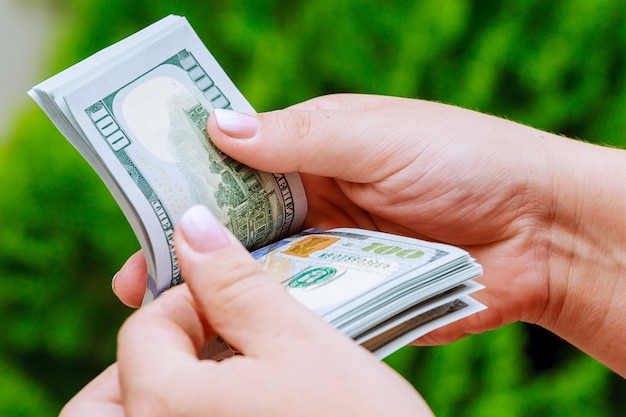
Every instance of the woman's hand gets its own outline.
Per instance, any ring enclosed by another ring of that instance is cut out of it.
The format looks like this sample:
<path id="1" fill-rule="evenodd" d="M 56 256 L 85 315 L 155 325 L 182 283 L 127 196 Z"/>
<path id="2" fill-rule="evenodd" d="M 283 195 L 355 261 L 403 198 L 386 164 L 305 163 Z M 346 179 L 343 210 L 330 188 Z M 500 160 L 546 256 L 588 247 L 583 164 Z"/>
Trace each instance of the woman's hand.
<path id="1" fill-rule="evenodd" d="M 438 241 L 464 247 L 483 265 L 486 289 L 474 295 L 489 309 L 431 333 L 418 342 L 423 344 L 446 343 L 468 334 L 481 332 L 518 320 L 541 324 L 607 363 L 615 333 L 626 334 L 622 324 L 619 295 L 626 293 L 624 252 L 626 248 L 626 202 L 620 180 L 626 177 L 626 152 L 581 143 L 498 118 L 450 106 L 417 100 L 363 95 L 337 95 L 314 99 L 284 110 L 253 115 L 217 110 L 208 120 L 208 131 L 215 144 L 228 155 L 257 169 L 273 172 L 301 172 L 310 205 L 305 227 L 359 227 Z M 145 287 L 141 255 L 132 258 L 119 274 L 117 281 L 128 288 Z M 600 282 L 590 281 L 590 276 L 602 277 Z M 598 335 L 604 335 L 604 342 L 596 344 Z"/>
<path id="2" fill-rule="evenodd" d="M 269 274 L 264 272 L 235 238 L 202 206 L 195 206 L 179 220 L 175 238 L 177 252 L 187 283 L 168 291 L 153 302 L 134 313 L 122 328 L 119 335 L 118 365 L 111 368 L 80 392 L 63 410 L 62 416 L 251 416 L 382 416 L 432 416 L 431 412 L 411 386 L 391 369 L 294 300 Z M 242 354 L 219 362 L 198 359 L 198 350 L 217 333 Z"/>

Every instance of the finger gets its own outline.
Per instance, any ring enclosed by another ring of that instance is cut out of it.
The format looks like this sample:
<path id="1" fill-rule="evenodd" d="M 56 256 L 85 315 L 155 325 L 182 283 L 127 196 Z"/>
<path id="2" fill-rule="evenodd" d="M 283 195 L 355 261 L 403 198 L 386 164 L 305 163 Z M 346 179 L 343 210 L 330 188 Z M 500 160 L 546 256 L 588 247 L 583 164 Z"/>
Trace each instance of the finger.
<path id="1" fill-rule="evenodd" d="M 432 331 L 423 336 L 418 339 L 411 342 L 410 345 L 419 346 L 437 346 L 451 343 L 473 334 L 477 334 L 487 330 L 483 328 L 478 329 L 478 327 L 476 327 L 476 331 L 471 331 L 470 329 L 475 328 L 474 326 L 469 326 L 461 320 Z"/>
<path id="2" fill-rule="evenodd" d="M 198 376 L 195 370 L 199 362 L 198 355 L 201 346 L 210 336 L 209 329 L 201 319 L 187 285 L 181 285 L 167 291 L 156 300 L 143 307 L 132 315 L 123 325 L 118 336 L 118 358 L 121 388 L 126 412 L 130 415 L 179 415 L 172 413 L 175 404 L 180 407 L 179 399 L 185 396 L 184 390 L 188 383 Z M 201 369 L 211 366 L 214 362 L 204 361 Z"/>
<path id="3" fill-rule="evenodd" d="M 146 261 L 142 251 L 138 251 L 129 258 L 112 280 L 112 288 L 117 297 L 125 304 L 130 307 L 137 308 L 140 306 L 146 289 L 147 269 Z"/>
<path id="4" fill-rule="evenodd" d="M 259 356 L 265 354 L 276 354 L 287 341 L 292 344 L 299 341 L 304 343 L 319 334 L 332 330 L 322 319 L 296 302 L 275 279 L 263 271 L 242 245 L 219 222 L 204 206 L 195 206 L 186 212 L 178 222 L 175 238 L 177 252 L 183 274 L 199 307 L 204 313 L 211 327 L 228 342 L 246 356 Z"/>
<path id="5" fill-rule="evenodd" d="M 381 97 L 357 96 L 364 101 L 357 105 L 354 97 L 335 98 L 327 97 L 283 110 L 253 115 L 218 109 L 210 116 L 207 125 L 211 139 L 220 149 L 234 158 L 257 169 L 273 172 L 302 172 L 359 183 L 372 182 L 384 178 L 394 171 L 410 163 L 419 150 L 412 139 L 421 114 L 419 110 L 424 104 L 415 100 L 385 98 Z"/>
<path id="6" fill-rule="evenodd" d="M 62 410 L 59 417 L 82 417 L 86 416 L 101 417 L 124 417 L 124 411 L 122 406 L 118 375 L 118 366 L 115 364 L 109 367 L 74 396 Z"/>
<path id="7" fill-rule="evenodd" d="M 514 316 L 512 312 L 519 311 L 522 309 L 513 307 L 513 297 L 503 292 L 499 292 L 496 288 L 491 288 L 472 294 L 473 298 L 489 307 L 484 310 L 452 323 L 432 331 L 411 343 L 412 345 L 423 346 L 432 346 L 448 344 L 470 335 L 478 334 L 501 327 L 519 319 L 519 316 Z M 490 291 L 495 291 L 495 297 Z"/>
<path id="8" fill-rule="evenodd" d="M 118 337 L 118 350 L 119 362 L 122 369 L 131 361 L 147 354 L 149 350 L 145 344 L 138 342 L 144 340 L 150 340 L 150 344 L 159 345 L 159 355 L 176 355 L 171 358 L 197 358 L 197 353 L 207 336 L 208 328 L 199 316 L 192 297 L 186 284 L 172 288 L 164 293 L 156 300 L 143 307 L 128 318 L 120 330 Z M 146 351 L 141 352 L 145 347 Z"/>

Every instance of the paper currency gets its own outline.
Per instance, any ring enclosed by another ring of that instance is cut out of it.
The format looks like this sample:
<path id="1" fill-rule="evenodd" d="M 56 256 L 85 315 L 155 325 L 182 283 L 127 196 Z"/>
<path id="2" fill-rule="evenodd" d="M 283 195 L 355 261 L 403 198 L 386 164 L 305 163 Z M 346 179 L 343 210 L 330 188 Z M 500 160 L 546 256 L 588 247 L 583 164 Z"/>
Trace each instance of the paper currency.
<path id="1" fill-rule="evenodd" d="M 451 246 L 359 229 L 334 229 L 326 231 L 308 231 L 292 236 L 253 252 L 263 267 L 274 275 L 294 298 L 318 314 L 335 327 L 382 358 L 429 331 L 484 309 L 482 305 L 467 295 L 483 287 L 470 280 L 482 274 L 482 269 L 464 250 Z"/>
<path id="2" fill-rule="evenodd" d="M 160 21 L 79 63 L 34 87 L 29 93 L 60 130 L 99 174 L 122 209 L 143 248 L 148 265 L 148 288 L 143 302 L 148 302 L 182 280 L 173 244 L 173 228 L 180 215 L 193 205 L 204 204 L 251 250 L 260 263 L 280 281 L 291 295 L 347 335 L 382 358 L 424 333 L 484 309 L 469 294 L 483 287 L 472 281 L 483 271 L 467 252 L 455 247 L 380 233 L 353 229 L 300 232 L 308 202 L 297 173 L 275 174 L 256 171 L 226 156 L 213 145 L 206 131 L 206 119 L 215 108 L 224 108 L 252 112 L 252 108 L 211 55 L 184 18 L 170 15 Z M 212 358 L 225 356 L 226 344 L 218 338 L 203 349 Z"/>
<path id="3" fill-rule="evenodd" d="M 148 264 L 149 276 L 146 303 L 168 288 L 181 282 L 180 271 L 173 246 L 173 227 L 179 216 L 196 203 L 205 205 L 251 250 L 299 231 L 306 212 L 306 199 L 298 174 L 273 174 L 256 171 L 229 158 L 212 145 L 206 130 L 206 118 L 215 107 L 251 112 L 252 108 L 206 49 L 184 18 L 170 16 L 34 87 L 29 93 L 46 112 L 59 129 L 82 154 L 102 178 L 122 209 L 144 249 Z"/>

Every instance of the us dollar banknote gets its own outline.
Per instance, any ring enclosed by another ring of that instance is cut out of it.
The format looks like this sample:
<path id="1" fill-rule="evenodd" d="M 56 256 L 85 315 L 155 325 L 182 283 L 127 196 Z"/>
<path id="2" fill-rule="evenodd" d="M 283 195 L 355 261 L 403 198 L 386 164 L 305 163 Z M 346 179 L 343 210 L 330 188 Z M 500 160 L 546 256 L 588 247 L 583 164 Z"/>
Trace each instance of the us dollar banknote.
<path id="1" fill-rule="evenodd" d="M 256 171 L 230 158 L 215 147 L 208 136 L 206 126 L 208 116 L 216 108 L 253 112 L 252 108 L 208 51 L 184 18 L 171 16 L 93 56 L 33 88 L 29 93 L 101 176 L 123 210 L 143 248 L 148 262 L 149 276 L 146 302 L 182 280 L 173 244 L 173 228 L 178 217 L 194 204 L 205 204 L 250 250 L 263 246 L 299 231 L 306 212 L 306 198 L 298 175 Z"/>
<path id="2" fill-rule="evenodd" d="M 468 295 L 484 287 L 471 280 L 482 274 L 482 269 L 467 252 L 457 247 L 371 231 L 347 228 L 323 231 L 309 230 L 284 239 L 253 252 L 261 265 L 275 277 L 295 299 L 322 317 L 328 322 L 381 358 L 434 329 L 480 311 L 486 308 Z"/>

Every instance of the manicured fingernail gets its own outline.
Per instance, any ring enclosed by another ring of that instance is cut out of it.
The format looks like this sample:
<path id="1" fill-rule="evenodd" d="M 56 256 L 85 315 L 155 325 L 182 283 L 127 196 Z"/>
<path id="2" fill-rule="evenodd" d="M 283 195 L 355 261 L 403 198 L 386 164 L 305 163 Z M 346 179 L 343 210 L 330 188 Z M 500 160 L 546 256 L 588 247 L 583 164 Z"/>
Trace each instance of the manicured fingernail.
<path id="1" fill-rule="evenodd" d="M 251 115 L 230 110 L 222 109 L 215 109 L 214 112 L 215 119 L 220 130 L 229 136 L 240 139 L 245 139 L 252 138 L 258 132 L 259 124 L 257 118 Z"/>
<path id="2" fill-rule="evenodd" d="M 115 295 L 116 293 L 115 286 L 115 282 L 117 275 L 118 277 L 119 272 L 118 270 L 118 273 L 115 274 L 112 279 L 111 284 L 112 290 Z"/>
<path id="3" fill-rule="evenodd" d="M 230 241 L 224 229 L 224 227 L 214 215 L 203 205 L 196 205 L 187 210 L 180 218 L 177 225 L 182 231 L 186 240 L 193 250 L 204 253 L 223 248 L 229 245 Z"/>

